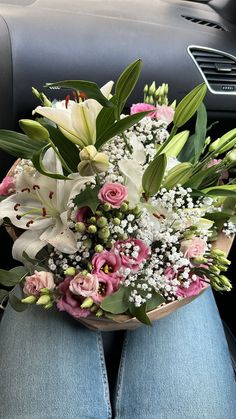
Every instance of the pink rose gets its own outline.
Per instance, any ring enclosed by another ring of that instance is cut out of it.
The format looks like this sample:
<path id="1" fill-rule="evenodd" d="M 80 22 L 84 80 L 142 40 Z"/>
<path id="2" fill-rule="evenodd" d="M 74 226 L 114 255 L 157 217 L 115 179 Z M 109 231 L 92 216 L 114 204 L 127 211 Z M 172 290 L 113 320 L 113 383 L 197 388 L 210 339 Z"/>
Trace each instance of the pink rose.
<path id="1" fill-rule="evenodd" d="M 92 297 L 98 290 L 99 284 L 98 279 L 95 275 L 87 274 L 88 275 L 77 274 L 70 282 L 69 288 L 70 290 L 73 294 L 85 297 Z"/>
<path id="2" fill-rule="evenodd" d="M 131 115 L 134 114 L 141 112 L 149 111 L 153 111 L 155 112 L 151 112 L 146 116 L 152 117 L 150 118 L 155 118 L 156 116 L 156 107 L 153 105 L 152 105 L 145 103 L 136 103 L 138 104 L 133 104 L 130 110 L 130 113 Z"/>
<path id="3" fill-rule="evenodd" d="M 150 249 L 142 240 L 138 239 L 129 239 L 124 241 L 120 240 L 116 242 L 114 246 L 115 252 L 116 253 L 120 255 L 122 265 L 136 271 L 140 268 L 139 267 L 140 263 L 146 261 L 151 252 Z"/>
<path id="4" fill-rule="evenodd" d="M 62 295 L 62 296 L 57 302 L 57 308 L 61 311 L 65 311 L 67 312 L 72 316 L 78 319 L 82 317 L 86 317 L 90 314 L 90 310 L 84 309 L 81 308 L 81 305 L 84 299 L 84 298 L 78 296 L 72 293 L 69 288 L 71 280 L 71 279 L 72 278 L 68 277 L 58 286 L 58 289 Z"/>
<path id="5" fill-rule="evenodd" d="M 53 279 L 53 274 L 49 272 L 41 271 L 39 272 L 35 270 L 34 274 L 30 276 L 26 276 L 23 290 L 25 294 L 38 296 L 40 294 L 40 290 L 44 288 L 51 290 L 55 288 L 54 277 Z"/>
<path id="6" fill-rule="evenodd" d="M 190 297 L 198 295 L 201 291 L 203 289 L 207 287 L 208 285 L 208 284 L 202 281 L 200 277 L 196 277 L 198 278 L 192 282 L 188 288 L 187 288 L 180 286 L 177 291 L 176 294 L 176 295 L 184 297 Z"/>
<path id="7" fill-rule="evenodd" d="M 15 192 L 14 178 L 11 176 L 6 176 L 0 184 L 0 196 L 5 196 L 10 195 L 10 194 Z"/>
<path id="8" fill-rule="evenodd" d="M 174 116 L 174 111 L 172 107 L 164 105 L 160 106 L 157 106 L 156 114 L 155 115 L 156 119 L 164 121 L 169 125 L 173 120 Z"/>
<path id="9" fill-rule="evenodd" d="M 120 208 L 121 204 L 127 199 L 128 193 L 128 188 L 117 182 L 115 183 L 107 183 L 103 185 L 98 194 L 98 198 L 103 202 L 108 203 L 113 207 L 111 208 Z"/>
<path id="10" fill-rule="evenodd" d="M 207 168 L 213 167 L 213 166 L 217 165 L 222 162 L 222 159 L 213 159 L 207 164 Z M 229 177 L 229 172 L 226 170 L 221 174 L 220 179 L 221 180 L 228 179 Z"/>
<path id="11" fill-rule="evenodd" d="M 189 259 L 196 257 L 203 256 L 207 248 L 206 242 L 202 239 L 198 237 L 194 237 L 193 239 L 185 240 L 184 240 L 181 242 L 180 251 L 185 255 L 183 256 Z"/>

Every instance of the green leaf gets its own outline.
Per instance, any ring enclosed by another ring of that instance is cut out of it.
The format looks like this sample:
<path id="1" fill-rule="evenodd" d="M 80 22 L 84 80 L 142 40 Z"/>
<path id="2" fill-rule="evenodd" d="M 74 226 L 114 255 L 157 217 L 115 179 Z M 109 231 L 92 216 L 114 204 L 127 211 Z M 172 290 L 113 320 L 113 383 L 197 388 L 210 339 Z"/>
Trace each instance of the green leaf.
<path id="1" fill-rule="evenodd" d="M 39 141 L 35 142 L 25 135 L 12 131 L 4 130 L 0 130 L 0 149 L 8 153 L 13 156 L 18 158 L 31 159 L 34 153 L 45 145 L 45 141 Z"/>
<path id="2" fill-rule="evenodd" d="M 77 167 L 80 161 L 79 153 L 79 149 L 76 146 L 76 145 L 66 138 L 58 128 L 53 127 L 53 126 L 48 124 L 46 127 L 50 135 L 50 139 L 58 149 L 60 155 L 72 172 L 77 172 Z"/>
<path id="3" fill-rule="evenodd" d="M 8 295 L 8 291 L 4 289 L 0 289 L 0 304 L 2 304 L 5 299 L 6 299 Z"/>
<path id="4" fill-rule="evenodd" d="M 211 187 L 201 190 L 205 193 L 211 196 L 224 196 L 229 197 L 236 198 L 236 185 L 226 185 L 222 186 L 219 186 Z"/>
<path id="5" fill-rule="evenodd" d="M 232 214 L 231 214 L 224 212 L 210 212 L 212 213 L 207 213 L 205 214 L 205 218 L 209 219 L 209 220 L 217 222 L 217 221 L 221 221 L 225 222 L 226 221 L 230 218 Z"/>
<path id="6" fill-rule="evenodd" d="M 189 131 L 186 130 L 179 133 L 172 137 L 171 141 L 162 148 L 162 153 L 165 153 L 167 157 L 177 157 L 180 152 L 184 146 L 189 137 Z"/>
<path id="7" fill-rule="evenodd" d="M 144 117 L 150 113 L 150 111 L 144 111 L 146 112 L 141 112 L 133 115 L 127 116 L 124 118 L 116 122 L 105 131 L 103 132 L 101 136 L 97 138 L 95 146 L 98 150 L 110 139 L 119 134 L 130 128 L 135 124 L 137 123 Z"/>
<path id="8" fill-rule="evenodd" d="M 147 312 L 148 312 L 155 309 L 156 308 L 161 304 L 163 304 L 165 302 L 165 298 L 160 294 L 156 292 L 154 292 L 151 299 L 149 300 L 147 300 L 147 304 L 146 306 Z"/>
<path id="9" fill-rule="evenodd" d="M 233 214 L 235 213 L 236 205 L 236 197 L 234 198 L 228 197 L 230 198 L 226 198 L 223 202 L 223 211 L 225 211 L 229 213 Z"/>
<path id="10" fill-rule="evenodd" d="M 22 312 L 26 310 L 28 308 L 28 304 L 26 304 L 22 303 L 20 299 L 15 296 L 14 294 L 10 293 L 9 294 L 9 302 L 11 306 L 14 310 L 18 312 Z"/>
<path id="11" fill-rule="evenodd" d="M 160 155 L 154 158 L 154 159 L 149 165 L 146 169 L 143 175 L 142 180 L 142 184 L 145 194 L 147 198 L 153 196 L 157 193 L 161 186 L 162 181 L 164 176 L 165 170 L 167 163 L 167 159 L 165 154 L 160 154 Z"/>
<path id="12" fill-rule="evenodd" d="M 66 81 L 61 81 L 53 83 L 48 83 L 47 82 L 46 87 L 57 87 L 70 89 L 82 92 L 86 94 L 88 98 L 93 99 L 94 99 L 102 105 L 102 106 L 107 107 L 114 107 L 113 103 L 108 100 L 101 92 L 100 89 L 96 83 L 88 81 L 80 80 L 64 80 Z"/>
<path id="13" fill-rule="evenodd" d="M 28 273 L 28 269 L 22 266 L 20 266 L 18 267 L 12 268 L 12 269 L 8 271 L 6 270 L 0 269 L 0 284 L 4 286 L 10 287 L 14 286 L 20 282 L 24 276 Z"/>
<path id="14" fill-rule="evenodd" d="M 86 187 L 84 191 L 83 191 L 74 198 L 73 201 L 77 206 L 78 208 L 87 207 L 85 206 L 89 207 L 95 214 L 95 212 L 97 208 L 100 203 L 100 201 L 98 197 L 98 193 L 100 189 L 100 186 L 96 185 L 92 190 L 90 186 Z"/>
<path id="15" fill-rule="evenodd" d="M 115 89 L 115 94 L 117 98 L 118 113 L 120 114 L 124 106 L 126 101 L 132 92 L 138 80 L 142 67 L 143 64 L 141 59 L 138 59 L 130 64 L 122 73 L 119 78 L 116 84 Z"/>
<path id="16" fill-rule="evenodd" d="M 99 138 L 103 136 L 104 131 L 111 127 L 115 122 L 115 115 L 114 108 L 104 108 L 106 107 L 102 108 L 97 117 L 96 122 L 96 137 Z M 115 95 L 109 100 L 113 103 L 116 103 L 116 96 Z"/>
<path id="17" fill-rule="evenodd" d="M 105 311 L 109 312 L 113 314 L 118 314 L 125 313 L 128 309 L 129 305 L 128 296 L 128 289 L 125 287 L 121 287 L 116 292 L 104 298 L 104 299 L 100 305 L 101 308 Z"/>
<path id="18" fill-rule="evenodd" d="M 197 86 L 186 95 L 177 106 L 175 111 L 174 118 L 173 122 L 175 126 L 179 128 L 185 124 L 188 120 L 190 120 L 197 110 L 202 102 L 205 96 L 207 91 L 207 87 L 205 83 L 203 83 Z"/>
<path id="19" fill-rule="evenodd" d="M 46 176 L 56 179 L 71 180 L 71 179 L 63 175 L 54 173 L 48 172 L 45 171 L 43 165 L 43 159 L 44 155 L 46 152 L 50 147 L 50 145 L 48 145 L 39 150 L 35 153 L 34 154 L 32 158 L 32 163 L 33 161 L 34 166 L 38 172 Z"/>
<path id="20" fill-rule="evenodd" d="M 192 172 L 192 167 L 191 163 L 181 163 L 172 168 L 168 173 L 162 186 L 168 189 L 171 189 L 177 185 L 177 183 L 181 185 L 185 183 L 191 174 Z"/>
<path id="21" fill-rule="evenodd" d="M 195 128 L 195 132 L 188 140 L 180 154 L 177 158 L 182 162 L 190 162 L 194 163 L 197 162 L 204 149 L 206 135 L 207 129 L 207 115 L 205 105 L 201 103 L 197 111 L 197 116 Z"/>
<path id="22" fill-rule="evenodd" d="M 214 181 L 218 181 L 217 180 L 220 176 L 221 175 L 221 171 L 220 169 L 218 173 L 218 169 L 216 172 L 216 166 L 212 166 L 205 169 L 202 169 L 198 172 L 190 177 L 184 184 L 185 187 L 190 187 L 193 189 L 199 188 L 203 181 L 208 178 L 212 175 L 213 175 Z M 225 171 L 225 167 L 224 169 L 222 171 Z"/>
<path id="23" fill-rule="evenodd" d="M 129 310 L 132 316 L 136 317 L 139 321 L 147 325 L 151 326 L 152 324 L 149 318 L 146 313 L 147 309 L 147 303 L 142 304 L 140 307 L 136 307 L 131 303 L 129 303 Z"/>

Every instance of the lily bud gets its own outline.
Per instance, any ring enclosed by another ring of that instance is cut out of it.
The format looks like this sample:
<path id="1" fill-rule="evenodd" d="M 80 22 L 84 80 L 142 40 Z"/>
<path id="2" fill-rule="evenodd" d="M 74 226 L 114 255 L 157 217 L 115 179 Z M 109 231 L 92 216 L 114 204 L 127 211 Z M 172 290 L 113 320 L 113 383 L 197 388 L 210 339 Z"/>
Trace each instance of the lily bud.
<path id="1" fill-rule="evenodd" d="M 65 275 L 70 276 L 75 276 L 76 270 L 74 267 L 71 267 L 67 268 L 64 272 Z"/>
<path id="2" fill-rule="evenodd" d="M 236 160 L 236 149 L 232 149 L 234 150 L 229 151 L 226 155 L 225 159 L 229 161 L 230 162 L 235 162 Z"/>
<path id="3" fill-rule="evenodd" d="M 49 138 L 49 133 L 46 128 L 42 126 L 39 122 L 33 120 L 27 119 L 21 119 L 19 122 L 20 127 L 22 130 L 30 139 L 38 141 L 41 140 L 48 142 L 50 137 Z"/>
<path id="4" fill-rule="evenodd" d="M 51 299 L 49 295 L 43 295 L 37 300 L 36 304 L 39 305 L 46 305 L 50 303 L 51 301 Z"/>
<path id="5" fill-rule="evenodd" d="M 32 304 L 36 302 L 37 298 L 35 296 L 31 295 L 25 298 L 21 299 L 21 302 L 27 304 Z"/>
<path id="6" fill-rule="evenodd" d="M 153 81 L 149 88 L 149 92 L 148 90 L 149 95 L 153 95 L 155 92 L 156 88 L 155 81 Z"/>
<path id="7" fill-rule="evenodd" d="M 107 155 L 103 153 L 99 152 L 98 153 L 96 149 L 93 145 L 89 145 L 89 146 L 83 148 L 83 149 L 80 153 L 81 162 L 80 162 L 78 166 L 78 170 L 81 176 L 91 176 L 97 173 L 105 172 L 108 169 L 109 165 L 109 160 Z"/>
<path id="8" fill-rule="evenodd" d="M 83 309 L 92 307 L 92 306 L 94 303 L 93 299 L 90 297 L 89 297 L 85 298 L 85 299 L 81 305 L 82 310 Z"/>
<path id="9" fill-rule="evenodd" d="M 143 90 L 144 93 L 147 93 L 148 91 L 148 85 L 146 84 Z"/>

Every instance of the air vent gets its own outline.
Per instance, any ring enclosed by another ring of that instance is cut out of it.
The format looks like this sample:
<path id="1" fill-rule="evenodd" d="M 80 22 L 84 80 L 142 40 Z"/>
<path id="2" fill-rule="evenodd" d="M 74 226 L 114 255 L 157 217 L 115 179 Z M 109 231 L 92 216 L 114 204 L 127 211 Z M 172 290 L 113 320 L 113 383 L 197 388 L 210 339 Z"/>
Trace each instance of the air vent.
<path id="1" fill-rule="evenodd" d="M 205 20 L 192 17 L 184 15 L 181 15 L 183 18 L 187 20 L 192 22 L 193 23 L 198 24 L 203 26 L 208 27 L 222 31 L 226 31 L 225 30 L 223 27 L 216 23 Z"/>
<path id="2" fill-rule="evenodd" d="M 203 77 L 209 89 L 212 93 L 219 94 L 236 94 L 236 57 L 233 56 L 227 53 L 209 48 L 196 46 L 189 46 L 188 51 L 193 60 L 197 66 Z"/>

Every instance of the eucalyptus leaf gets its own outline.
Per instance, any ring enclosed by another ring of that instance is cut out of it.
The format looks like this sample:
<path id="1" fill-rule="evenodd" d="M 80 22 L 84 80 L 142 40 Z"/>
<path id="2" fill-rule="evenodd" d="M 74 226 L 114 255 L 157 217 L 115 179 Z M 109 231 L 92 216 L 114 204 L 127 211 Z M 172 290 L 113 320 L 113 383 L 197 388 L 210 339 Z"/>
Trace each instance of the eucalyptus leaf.
<path id="1" fill-rule="evenodd" d="M 53 87 L 65 88 L 74 90 L 82 92 L 86 94 L 88 98 L 93 99 L 94 99 L 102 105 L 102 106 L 107 107 L 114 107 L 114 104 L 110 101 L 101 93 L 100 89 L 96 83 L 88 81 L 80 80 L 64 80 L 66 81 L 61 81 L 53 83 L 48 83 L 47 82 L 46 87 L 50 88 Z"/>
<path id="2" fill-rule="evenodd" d="M 10 293 L 9 294 L 9 302 L 11 306 L 14 310 L 18 312 L 22 312 L 26 310 L 28 308 L 28 304 L 26 304 L 22 303 L 20 299 L 15 296 L 14 294 Z"/>
<path id="3" fill-rule="evenodd" d="M 12 269 L 8 271 L 3 269 L 0 269 L 0 284 L 7 287 L 10 287 L 14 286 L 19 283 L 22 279 L 27 273 L 28 271 L 28 269 L 22 266 L 17 267 L 13 268 Z"/>
<path id="4" fill-rule="evenodd" d="M 161 186 L 165 171 L 167 163 L 167 159 L 165 154 L 161 154 L 154 158 L 154 159 L 149 165 L 146 169 L 143 175 L 142 180 L 142 186 L 144 190 L 144 192 L 147 198 L 155 195 L 159 190 Z"/>
<path id="5" fill-rule="evenodd" d="M 100 188 L 101 187 L 97 185 L 92 189 L 91 190 L 90 186 L 87 186 L 84 191 L 83 191 L 74 198 L 73 201 L 76 205 L 79 208 L 86 207 L 90 207 L 94 214 L 97 208 L 100 203 L 100 201 L 98 197 L 98 193 Z"/>
<path id="6" fill-rule="evenodd" d="M 117 99 L 118 113 L 120 114 L 128 97 L 129 97 L 133 90 L 138 80 L 142 67 L 143 64 L 141 59 L 138 59 L 130 64 L 122 73 L 119 78 L 116 84 L 115 89 L 115 94 Z"/>
<path id="7" fill-rule="evenodd" d="M 35 142 L 25 135 L 12 131 L 4 130 L 0 130 L 0 148 L 4 151 L 17 158 L 32 159 L 33 154 L 43 147 L 46 143 L 43 141 L 39 141 Z"/>
<path id="8" fill-rule="evenodd" d="M 100 306 L 103 310 L 113 314 L 118 314 L 125 313 L 128 309 L 129 305 L 128 296 L 128 289 L 125 287 L 120 287 L 116 292 L 104 298 L 104 300 L 102 301 Z"/>
<path id="9" fill-rule="evenodd" d="M 185 124 L 186 122 L 190 120 L 197 110 L 202 102 L 205 96 L 207 91 L 207 87 L 205 83 L 203 83 L 197 86 L 186 95 L 177 106 L 175 112 L 173 122 L 175 127 L 179 128 Z"/>
<path id="10" fill-rule="evenodd" d="M 110 139 L 130 128 L 150 113 L 150 111 L 144 111 L 146 112 L 142 112 L 127 116 L 120 120 L 116 122 L 101 134 L 101 136 L 97 138 L 95 146 L 98 150 Z"/>

